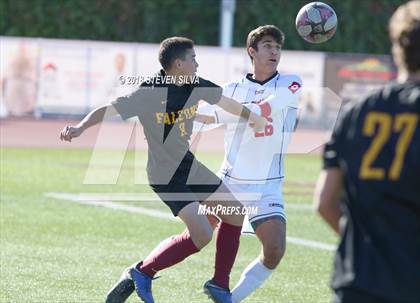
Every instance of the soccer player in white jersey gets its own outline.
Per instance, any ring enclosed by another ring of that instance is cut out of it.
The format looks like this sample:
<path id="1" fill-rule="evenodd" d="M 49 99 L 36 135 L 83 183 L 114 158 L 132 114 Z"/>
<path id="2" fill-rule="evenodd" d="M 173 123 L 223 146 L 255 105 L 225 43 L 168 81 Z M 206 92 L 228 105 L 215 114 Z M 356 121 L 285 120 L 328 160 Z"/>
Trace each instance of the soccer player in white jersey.
<path id="1" fill-rule="evenodd" d="M 277 72 L 282 47 L 284 43 L 284 34 L 275 25 L 265 25 L 257 28 L 250 32 L 247 39 L 247 50 L 252 62 L 253 72 L 242 79 L 228 84 L 224 88 L 224 95 L 244 104 L 253 111 L 265 116 L 269 123 L 262 132 L 253 132 L 243 123 L 239 123 L 234 116 L 204 107 L 198 111 L 203 113 L 197 118 L 199 122 L 212 123 L 226 123 L 225 142 L 225 157 L 219 173 L 225 183 L 234 194 L 239 193 L 244 198 L 239 200 L 246 206 L 257 206 L 258 211 L 248 216 L 249 223 L 262 245 L 261 254 L 247 266 L 243 272 L 239 281 L 232 291 L 232 301 L 236 303 L 240 302 L 261 286 L 269 277 L 278 265 L 285 252 L 286 234 L 286 218 L 283 204 L 282 183 L 284 176 L 283 159 L 289 140 L 290 134 L 294 129 L 297 115 L 298 97 L 302 83 L 299 77 L 295 75 L 284 75 Z"/>

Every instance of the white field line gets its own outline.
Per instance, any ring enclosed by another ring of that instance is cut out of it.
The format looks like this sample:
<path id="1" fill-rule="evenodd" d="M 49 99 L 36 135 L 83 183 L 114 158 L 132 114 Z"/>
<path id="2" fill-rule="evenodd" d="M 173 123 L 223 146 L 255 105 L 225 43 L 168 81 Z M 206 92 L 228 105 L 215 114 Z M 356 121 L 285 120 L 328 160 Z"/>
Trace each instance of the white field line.
<path id="1" fill-rule="evenodd" d="M 127 212 L 143 214 L 148 216 L 165 219 L 176 222 L 180 222 L 178 219 L 169 213 L 167 213 L 160 211 L 136 206 L 132 206 L 128 205 L 105 200 L 99 201 L 101 200 L 92 200 L 80 199 L 78 194 L 58 193 L 45 193 L 44 196 L 57 199 L 75 202 L 81 204 L 97 206 L 113 209 L 127 211 Z"/>
<path id="2" fill-rule="evenodd" d="M 320 242 L 316 241 L 308 240 L 300 238 L 293 237 L 287 236 L 287 241 L 291 243 L 308 247 L 324 250 L 331 251 L 335 251 L 337 247 L 334 245 Z"/>
<path id="3" fill-rule="evenodd" d="M 48 193 L 44 193 L 44 196 L 51 198 L 79 203 L 80 204 L 96 206 L 135 213 L 168 220 L 172 222 L 181 222 L 180 220 L 169 213 L 136 206 L 132 206 L 113 202 L 108 199 L 104 200 L 92 198 L 97 198 L 100 196 L 93 194 L 87 198 L 85 194 L 57 193 L 51 192 Z M 287 241 L 291 243 L 308 247 L 313 248 L 330 251 L 334 251 L 337 247 L 335 245 L 299 238 L 287 236 Z M 305 205 L 293 204 L 296 206 L 304 206 L 310 208 L 310 205 Z M 122 201 L 137 201 L 140 199 L 124 200 Z M 137 198 L 142 195 L 136 195 Z M 106 197 L 110 199 L 110 196 Z M 149 201 L 152 199 L 146 199 Z"/>
<path id="4" fill-rule="evenodd" d="M 153 193 L 132 194 L 110 193 L 81 193 L 77 194 L 55 193 L 47 193 L 47 194 L 52 194 L 56 197 L 71 197 L 72 200 L 76 197 L 78 201 L 82 202 L 83 201 L 91 202 L 94 201 L 117 201 L 122 202 L 126 201 L 131 202 L 137 202 L 141 201 L 142 203 L 146 202 L 161 201 L 157 195 Z M 286 203 L 285 208 L 288 209 L 311 210 L 313 209 L 312 205 L 308 204 L 301 204 L 293 203 L 295 204 Z M 236 196 L 239 198 L 243 198 L 246 200 L 250 200 L 254 199 L 257 194 L 253 193 Z M 184 200 L 189 197 L 182 196 L 178 196 L 173 200 Z M 195 199 L 195 196 L 190 197 Z M 171 192 L 172 196 L 175 195 Z M 69 198 L 64 198 L 67 199 L 71 200 Z"/>

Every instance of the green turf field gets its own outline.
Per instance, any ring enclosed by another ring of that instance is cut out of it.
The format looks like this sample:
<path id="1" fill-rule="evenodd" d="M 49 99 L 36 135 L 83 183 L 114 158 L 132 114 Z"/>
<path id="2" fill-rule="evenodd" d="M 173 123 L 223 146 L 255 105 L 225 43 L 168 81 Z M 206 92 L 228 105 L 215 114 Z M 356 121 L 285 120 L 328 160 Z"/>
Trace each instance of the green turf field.
<path id="1" fill-rule="evenodd" d="M 144 166 L 134 164 L 134 154 L 128 152 L 117 185 L 82 185 L 91 154 L 88 150 L 8 149 L 1 149 L 1 219 L 0 223 L 1 241 L 1 273 L 0 302 L 103 302 L 106 293 L 126 266 L 144 257 L 160 240 L 183 230 L 183 225 L 178 222 L 125 211 L 87 205 L 46 197 L 44 193 L 132 193 L 151 192 L 147 187 L 134 184 L 134 168 L 141 172 L 135 178 L 144 178 Z M 328 286 L 333 252 L 289 242 L 285 256 L 277 271 L 266 284 L 245 302 L 297 302 L 312 303 L 329 301 L 329 291 Z M 313 188 L 320 166 L 320 159 L 315 156 L 288 156 L 286 163 L 285 201 L 292 207 L 288 209 L 288 236 L 335 245 L 336 237 L 311 209 L 291 206 L 311 204 Z M 202 285 L 213 273 L 214 241 L 204 250 L 172 268 L 160 272 L 162 277 L 154 282 L 154 294 L 157 302 L 210 302 L 201 291 Z M 254 237 L 242 237 L 240 249 L 232 275 L 231 287 L 237 281 L 243 268 L 256 257 L 259 251 L 259 244 Z M 199 159 L 216 171 L 222 158 L 222 154 L 200 154 Z M 131 201 L 130 205 L 169 212 L 162 203 L 139 202 Z M 115 169 L 110 165 L 97 166 L 98 176 L 105 176 Z M 134 294 L 128 302 L 140 302 Z M 111 159 L 110 154 L 103 160 Z"/>

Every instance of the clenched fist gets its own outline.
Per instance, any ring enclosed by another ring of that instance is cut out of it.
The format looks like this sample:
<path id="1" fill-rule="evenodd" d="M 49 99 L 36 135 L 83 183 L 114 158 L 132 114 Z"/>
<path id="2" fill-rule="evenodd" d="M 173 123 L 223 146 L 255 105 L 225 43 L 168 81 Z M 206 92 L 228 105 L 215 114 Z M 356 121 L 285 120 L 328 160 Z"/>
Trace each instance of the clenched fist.
<path id="1" fill-rule="evenodd" d="M 80 127 L 67 126 L 65 127 L 64 127 L 60 134 L 60 139 L 63 141 L 67 141 L 71 142 L 72 138 L 73 138 L 77 137 L 81 135 L 83 131 Z"/>

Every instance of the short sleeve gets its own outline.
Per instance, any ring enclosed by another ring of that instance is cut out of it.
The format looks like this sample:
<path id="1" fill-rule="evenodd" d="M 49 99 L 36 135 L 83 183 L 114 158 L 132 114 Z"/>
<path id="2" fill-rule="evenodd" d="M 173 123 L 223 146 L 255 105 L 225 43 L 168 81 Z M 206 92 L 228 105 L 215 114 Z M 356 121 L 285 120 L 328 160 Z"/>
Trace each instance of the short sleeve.
<path id="1" fill-rule="evenodd" d="M 302 90 L 302 81 L 300 77 L 296 75 L 287 75 L 280 79 L 281 83 L 276 88 L 275 95 L 280 99 L 280 103 L 286 106 L 293 107 L 297 108 L 300 94 Z"/>
<path id="2" fill-rule="evenodd" d="M 220 100 L 222 96 L 223 90 L 220 86 L 210 81 L 200 78 L 199 77 L 199 82 L 197 86 L 196 84 L 195 90 L 197 90 L 199 97 L 203 100 L 210 104 L 217 104 Z"/>
<path id="3" fill-rule="evenodd" d="M 340 165 L 340 160 L 342 157 L 343 150 L 343 146 L 346 134 L 346 130 L 348 129 L 348 124 L 350 113 L 351 115 L 350 107 L 344 107 L 340 113 L 337 119 L 331 138 L 324 148 L 323 155 L 323 169 L 337 167 L 341 166 Z"/>
<path id="4" fill-rule="evenodd" d="M 115 108 L 116 110 L 124 120 L 140 115 L 142 111 L 147 111 L 147 108 L 145 108 L 145 104 L 149 104 L 151 105 L 158 103 L 157 101 L 166 99 L 165 97 L 166 91 L 161 88 L 156 88 L 148 86 L 142 86 L 137 90 L 129 95 L 117 98 L 116 100 L 111 103 Z"/>

